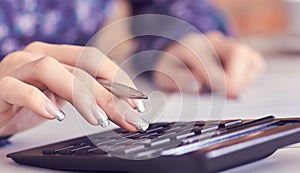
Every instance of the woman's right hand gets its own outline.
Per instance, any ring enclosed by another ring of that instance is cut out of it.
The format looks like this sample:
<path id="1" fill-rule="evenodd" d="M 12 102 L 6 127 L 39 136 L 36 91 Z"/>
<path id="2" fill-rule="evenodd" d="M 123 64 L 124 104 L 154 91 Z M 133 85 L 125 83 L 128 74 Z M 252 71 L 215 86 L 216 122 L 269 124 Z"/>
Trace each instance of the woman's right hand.
<path id="1" fill-rule="evenodd" d="M 148 127 L 148 123 L 143 120 L 132 108 L 143 107 L 143 104 L 137 100 L 123 100 L 113 95 L 95 80 L 95 77 L 112 81 L 135 87 L 127 74 L 123 71 L 107 57 L 95 48 L 67 45 L 56 45 L 39 42 L 35 42 L 30 44 L 22 50 L 14 52 L 6 56 L 0 63 L 0 136 L 10 135 L 32 127 L 42 122 L 46 119 L 56 119 L 60 120 L 64 119 L 64 114 L 59 107 L 64 101 L 70 102 L 89 123 L 93 125 L 100 125 L 104 127 L 108 125 L 110 120 L 126 130 L 131 131 L 144 130 Z"/>
<path id="2" fill-rule="evenodd" d="M 194 93 L 201 92 L 209 89 L 223 94 L 230 98 L 235 98 L 263 72 L 265 65 L 263 57 L 259 52 L 244 44 L 238 40 L 224 35 L 218 31 L 211 31 L 204 35 L 196 33 L 190 33 L 181 38 L 178 42 L 174 42 L 169 46 L 158 60 L 155 66 L 156 71 L 154 73 L 153 78 L 156 85 L 163 89 L 170 91 L 184 91 Z"/>

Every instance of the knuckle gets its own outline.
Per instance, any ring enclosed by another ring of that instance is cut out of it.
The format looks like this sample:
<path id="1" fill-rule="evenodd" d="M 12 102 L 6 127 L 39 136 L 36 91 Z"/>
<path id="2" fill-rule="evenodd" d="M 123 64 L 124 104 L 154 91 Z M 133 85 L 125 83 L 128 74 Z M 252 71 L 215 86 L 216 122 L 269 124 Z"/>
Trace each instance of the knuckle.
<path id="1" fill-rule="evenodd" d="M 93 77 L 89 75 L 88 72 L 87 72 L 84 70 L 80 68 L 74 68 L 73 70 L 73 74 L 78 77 L 83 77 L 81 76 L 88 77 Z"/>
<path id="2" fill-rule="evenodd" d="M 230 54 L 231 56 L 229 57 L 233 59 L 233 60 L 237 59 L 242 58 L 247 61 L 250 60 L 251 60 L 251 56 L 249 56 L 249 55 L 253 54 L 253 50 L 252 52 L 251 48 L 244 44 L 238 42 L 234 42 L 236 43 L 233 43 L 230 51 L 231 52 Z M 248 56 L 244 56 L 247 55 L 248 55 Z"/>
<path id="3" fill-rule="evenodd" d="M 104 99 L 103 105 L 100 105 L 111 114 L 114 115 L 120 114 L 120 111 L 123 107 L 120 101 L 121 100 L 117 98 L 110 94 Z"/>
<path id="4" fill-rule="evenodd" d="M 104 105 L 104 107 L 108 109 L 109 110 L 113 110 L 114 108 L 114 103 L 113 98 L 114 97 L 110 96 L 106 98 Z"/>
<path id="5" fill-rule="evenodd" d="M 83 53 L 87 55 L 88 57 L 91 56 L 91 57 L 96 56 L 100 56 L 98 55 L 103 56 L 103 53 L 101 51 L 94 47 L 87 47 L 85 48 Z"/>
<path id="6" fill-rule="evenodd" d="M 103 65 L 104 62 L 108 60 L 111 61 L 110 58 L 109 58 L 102 52 L 98 49 L 94 47 L 86 47 L 84 50 L 83 54 L 92 59 L 97 60 L 94 62 L 100 63 L 100 65 Z"/>
<path id="7" fill-rule="evenodd" d="M 11 53 L 10 53 L 5 57 L 8 57 L 10 59 L 17 58 L 22 57 L 20 56 L 24 53 L 21 51 L 15 51 Z"/>
<path id="8" fill-rule="evenodd" d="M 5 57 L 1 62 L 2 63 L 14 63 L 20 61 L 22 61 L 25 57 L 23 56 L 24 52 L 22 51 L 16 51 L 11 53 L 10 53 L 7 55 Z"/>
<path id="9" fill-rule="evenodd" d="M 33 70 L 38 73 L 46 73 L 52 71 L 54 67 L 58 65 L 58 61 L 54 58 L 52 57 L 46 56 L 44 57 L 43 57 L 37 60 L 34 65 Z"/>
<path id="10" fill-rule="evenodd" d="M 94 53 L 100 53 L 100 52 L 97 48 L 93 47 L 88 47 L 85 49 L 89 52 Z"/>
<path id="11" fill-rule="evenodd" d="M 30 98 L 36 95 L 37 91 L 38 90 L 34 87 L 27 87 L 29 88 L 25 91 L 25 95 L 23 95 L 27 98 L 28 96 Z"/>
<path id="12" fill-rule="evenodd" d="M 94 47 L 85 47 L 82 52 L 81 57 L 88 58 L 86 59 L 84 64 L 87 64 L 92 67 L 96 68 L 96 64 L 98 66 L 99 64 L 99 66 L 103 65 L 104 62 L 108 59 L 110 59 L 107 56 L 98 49 Z"/>
<path id="13" fill-rule="evenodd" d="M 3 90 L 4 90 L 4 87 L 5 89 L 7 85 L 11 82 L 12 78 L 13 77 L 7 76 L 3 76 L 5 77 L 1 77 L 0 80 L 0 89 Z"/>
<path id="14" fill-rule="evenodd" d="M 246 51 L 246 47 L 243 45 L 239 43 L 234 43 L 232 47 L 232 50 L 233 54 L 238 54 L 243 52 Z"/>
<path id="15" fill-rule="evenodd" d="M 29 52 L 34 50 L 38 50 L 42 45 L 43 43 L 39 41 L 36 41 L 32 42 L 25 47 L 24 50 L 25 51 L 29 51 Z"/>
<path id="16" fill-rule="evenodd" d="M 38 89 L 32 86 L 29 86 L 25 91 L 23 95 L 22 94 L 20 101 L 21 99 L 21 102 L 25 103 L 33 101 L 37 98 L 37 94 L 39 91 Z"/>

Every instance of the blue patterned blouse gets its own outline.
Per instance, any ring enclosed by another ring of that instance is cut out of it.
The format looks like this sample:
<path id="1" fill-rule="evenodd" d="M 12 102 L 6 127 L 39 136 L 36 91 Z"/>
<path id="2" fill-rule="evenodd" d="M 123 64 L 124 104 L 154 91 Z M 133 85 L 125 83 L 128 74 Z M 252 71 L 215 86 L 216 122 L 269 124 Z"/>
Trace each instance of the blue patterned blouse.
<path id="1" fill-rule="evenodd" d="M 13 51 L 21 49 L 30 42 L 35 41 L 41 41 L 51 43 L 73 44 L 82 45 L 86 44 L 89 39 L 97 32 L 110 14 L 111 8 L 116 0 L 0 0 L 0 60 L 7 54 Z M 202 32 L 206 32 L 212 30 L 219 30 L 227 33 L 223 20 L 214 8 L 209 4 L 207 0 L 130 0 L 133 8 L 133 15 L 144 14 L 163 14 L 179 18 L 193 25 Z M 159 38 L 144 37 L 146 38 L 139 41 L 145 42 L 150 39 L 161 39 Z M 145 47 L 145 43 L 143 49 L 147 49 L 147 46 L 151 47 L 150 42 Z"/>

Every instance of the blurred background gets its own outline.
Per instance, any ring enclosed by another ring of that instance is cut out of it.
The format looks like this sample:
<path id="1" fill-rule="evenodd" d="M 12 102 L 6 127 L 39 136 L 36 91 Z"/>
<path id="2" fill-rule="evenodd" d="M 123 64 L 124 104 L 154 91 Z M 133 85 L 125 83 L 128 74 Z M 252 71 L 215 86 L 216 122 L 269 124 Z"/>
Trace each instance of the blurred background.
<path id="1" fill-rule="evenodd" d="M 255 48 L 258 49 L 264 53 L 300 53 L 300 19 L 299 21 L 300 13 L 300 0 L 211 0 L 223 13 L 229 23 L 234 34 Z"/>

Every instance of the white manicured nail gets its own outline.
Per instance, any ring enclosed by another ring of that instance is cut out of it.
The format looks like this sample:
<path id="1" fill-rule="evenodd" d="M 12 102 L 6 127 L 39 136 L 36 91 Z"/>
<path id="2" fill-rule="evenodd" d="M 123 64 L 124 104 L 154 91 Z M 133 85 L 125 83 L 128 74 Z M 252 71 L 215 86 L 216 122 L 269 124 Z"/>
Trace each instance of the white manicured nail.
<path id="1" fill-rule="evenodd" d="M 135 126 L 137 129 L 138 130 L 141 132 L 145 132 L 149 127 L 149 123 L 147 122 L 142 118 L 140 118 L 139 121 L 135 122 Z"/>
<path id="2" fill-rule="evenodd" d="M 93 116 L 97 121 L 100 126 L 104 128 L 108 126 L 110 123 L 110 122 L 105 112 L 96 104 L 94 104 L 91 109 L 92 114 Z"/>
<path id="3" fill-rule="evenodd" d="M 149 127 L 149 123 L 141 117 L 136 112 L 132 110 L 128 110 L 125 114 L 125 120 L 135 126 L 135 128 L 141 132 L 145 132 L 148 128 Z"/>
<path id="4" fill-rule="evenodd" d="M 45 109 L 46 107 L 47 112 L 54 116 L 58 121 L 60 121 L 64 120 L 65 117 L 65 113 L 54 104 L 52 103 L 47 103 Z"/>
<path id="5" fill-rule="evenodd" d="M 135 100 L 136 105 L 138 112 L 142 113 L 145 112 L 145 106 L 143 101 L 141 100 Z"/>

